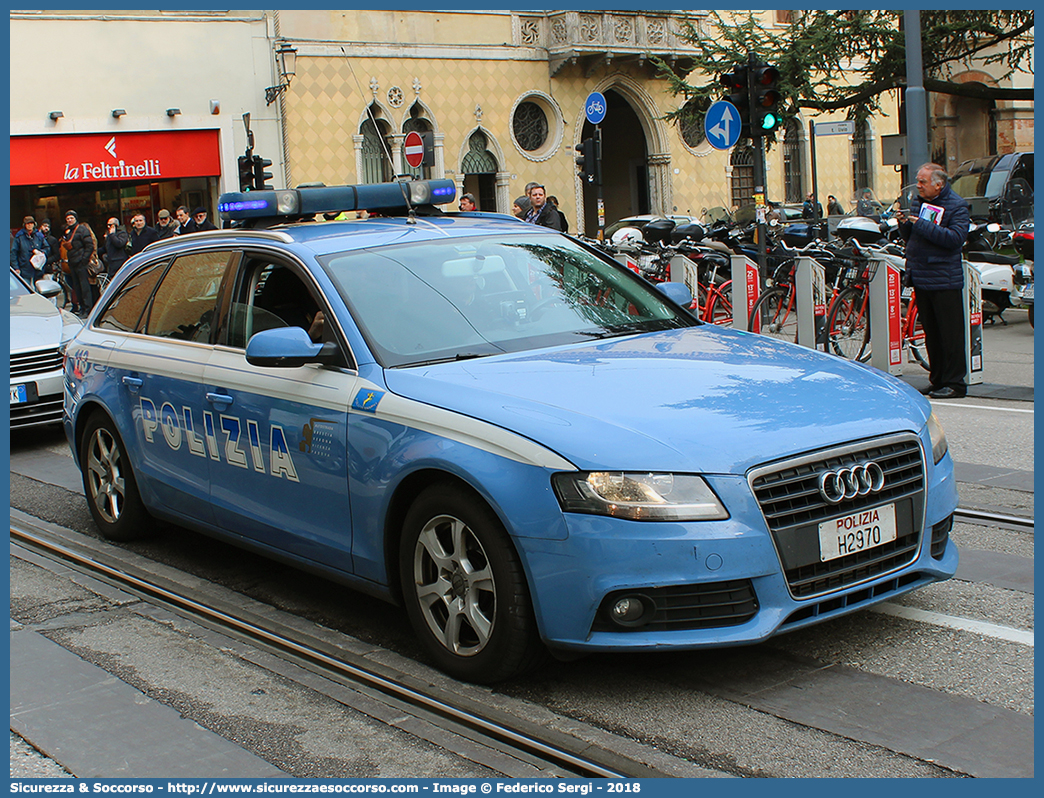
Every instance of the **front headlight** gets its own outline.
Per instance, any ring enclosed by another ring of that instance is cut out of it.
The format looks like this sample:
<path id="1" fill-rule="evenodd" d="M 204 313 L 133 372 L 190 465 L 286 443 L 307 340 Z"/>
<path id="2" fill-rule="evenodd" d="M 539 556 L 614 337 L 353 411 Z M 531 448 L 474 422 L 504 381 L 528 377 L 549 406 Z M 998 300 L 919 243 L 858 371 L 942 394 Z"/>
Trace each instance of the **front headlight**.
<path id="1" fill-rule="evenodd" d="M 552 483 L 563 511 L 611 516 L 632 520 L 673 521 L 719 520 L 728 518 L 728 513 L 702 477 L 692 475 L 616 472 L 556 473 L 552 478 Z"/>
<path id="2" fill-rule="evenodd" d="M 932 447 L 933 463 L 938 464 L 948 450 L 948 446 L 945 434 L 941 425 L 933 412 L 927 422 L 927 427 L 929 434 Z"/>

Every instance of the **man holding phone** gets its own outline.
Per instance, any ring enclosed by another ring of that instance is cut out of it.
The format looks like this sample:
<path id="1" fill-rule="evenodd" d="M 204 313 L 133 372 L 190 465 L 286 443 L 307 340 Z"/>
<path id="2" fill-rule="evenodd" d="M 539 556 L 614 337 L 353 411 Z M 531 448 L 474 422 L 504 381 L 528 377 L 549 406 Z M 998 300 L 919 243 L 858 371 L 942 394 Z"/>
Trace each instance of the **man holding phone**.
<path id="1" fill-rule="evenodd" d="M 935 399 L 963 398 L 966 394 L 964 279 L 962 248 L 969 232 L 970 214 L 967 202 L 953 190 L 943 167 L 929 162 L 917 171 L 918 196 L 913 199 L 909 213 L 900 210 L 896 214 L 900 233 L 906 241 L 906 282 L 915 288 L 918 315 L 925 333 L 925 342 L 929 363 L 929 387 L 922 392 Z"/>

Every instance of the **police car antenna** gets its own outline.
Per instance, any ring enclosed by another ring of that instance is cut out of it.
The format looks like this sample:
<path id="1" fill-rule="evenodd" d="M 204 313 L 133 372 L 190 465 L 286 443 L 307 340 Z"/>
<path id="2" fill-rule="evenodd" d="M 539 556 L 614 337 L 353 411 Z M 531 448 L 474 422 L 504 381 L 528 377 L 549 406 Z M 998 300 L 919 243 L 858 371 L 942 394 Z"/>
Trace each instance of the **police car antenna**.
<path id="1" fill-rule="evenodd" d="M 380 134 L 380 130 L 375 117 L 372 111 L 371 103 L 367 103 L 366 107 L 366 111 L 377 133 L 377 137 L 388 160 L 389 166 L 394 164 L 391 153 L 384 138 Z M 400 188 L 408 209 L 408 223 L 416 223 L 415 212 L 408 195 L 409 193 L 405 186 L 400 182 Z M 365 97 L 361 84 L 355 73 L 350 60 L 344 48 L 340 48 L 361 96 Z"/>

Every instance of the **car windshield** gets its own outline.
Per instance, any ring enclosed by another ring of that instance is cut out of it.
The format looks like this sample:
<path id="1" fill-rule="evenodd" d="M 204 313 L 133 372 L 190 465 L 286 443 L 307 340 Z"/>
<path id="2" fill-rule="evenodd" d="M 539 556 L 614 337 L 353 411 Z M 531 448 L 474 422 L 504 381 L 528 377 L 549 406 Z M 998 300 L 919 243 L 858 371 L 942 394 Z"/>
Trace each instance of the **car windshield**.
<path id="1" fill-rule="evenodd" d="M 31 292 L 19 278 L 12 272 L 10 274 L 10 297 L 13 299 L 30 294 Z"/>
<path id="2" fill-rule="evenodd" d="M 572 343 L 586 340 L 690 326 L 699 322 L 666 301 L 659 291 L 618 264 L 601 258 L 578 243 L 558 235 L 527 234 L 523 237 L 484 237 L 420 243 L 327 255 L 320 261 L 350 308 L 374 355 L 386 367 L 401 367 Z"/>

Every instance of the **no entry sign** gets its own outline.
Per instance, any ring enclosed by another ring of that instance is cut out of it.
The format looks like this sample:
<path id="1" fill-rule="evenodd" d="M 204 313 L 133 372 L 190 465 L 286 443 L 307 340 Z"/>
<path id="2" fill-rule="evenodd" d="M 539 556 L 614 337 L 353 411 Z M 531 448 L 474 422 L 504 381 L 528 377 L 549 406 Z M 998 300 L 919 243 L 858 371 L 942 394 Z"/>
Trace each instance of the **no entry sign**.
<path id="1" fill-rule="evenodd" d="M 409 166 L 415 168 L 421 166 L 424 156 L 424 144 L 421 136 L 417 131 L 412 131 L 406 135 L 403 146 L 405 159 Z"/>

